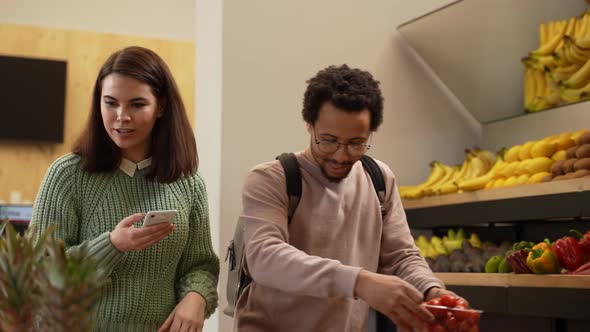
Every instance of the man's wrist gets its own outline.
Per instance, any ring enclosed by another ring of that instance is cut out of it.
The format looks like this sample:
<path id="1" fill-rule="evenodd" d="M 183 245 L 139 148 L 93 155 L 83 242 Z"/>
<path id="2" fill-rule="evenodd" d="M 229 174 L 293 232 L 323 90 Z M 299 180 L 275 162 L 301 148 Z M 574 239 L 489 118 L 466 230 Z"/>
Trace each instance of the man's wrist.
<path id="1" fill-rule="evenodd" d="M 428 301 L 430 292 L 437 289 L 442 289 L 438 286 L 431 286 L 424 291 L 423 296 L 426 301 L 427 299 Z"/>
<path id="2" fill-rule="evenodd" d="M 353 297 L 356 299 L 361 298 L 362 300 L 362 296 L 361 296 L 364 280 L 367 276 L 367 271 L 363 269 L 361 269 L 358 274 L 357 277 L 355 284 Z"/>

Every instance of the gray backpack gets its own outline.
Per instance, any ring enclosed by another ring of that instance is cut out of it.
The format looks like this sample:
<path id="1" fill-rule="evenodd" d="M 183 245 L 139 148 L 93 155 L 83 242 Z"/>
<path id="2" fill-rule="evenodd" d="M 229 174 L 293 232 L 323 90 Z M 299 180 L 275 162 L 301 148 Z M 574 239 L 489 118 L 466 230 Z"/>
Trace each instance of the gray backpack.
<path id="1" fill-rule="evenodd" d="M 228 304 L 224 311 L 225 314 L 233 317 L 238 299 L 245 289 L 252 281 L 248 271 L 244 253 L 244 225 L 242 221 L 238 220 L 233 239 L 231 240 L 226 253 L 225 261 L 228 262 L 228 277 L 226 291 L 226 295 Z M 289 198 L 288 215 L 288 223 L 290 224 L 294 213 L 298 205 L 302 192 L 301 172 L 295 154 L 291 153 L 284 153 L 275 158 L 279 160 L 284 170 L 286 178 L 286 190 Z M 370 175 L 381 206 L 381 213 L 384 217 L 385 211 L 384 205 L 385 197 L 385 182 L 381 170 L 375 161 L 370 156 L 362 155 L 361 162 L 366 172 Z"/>

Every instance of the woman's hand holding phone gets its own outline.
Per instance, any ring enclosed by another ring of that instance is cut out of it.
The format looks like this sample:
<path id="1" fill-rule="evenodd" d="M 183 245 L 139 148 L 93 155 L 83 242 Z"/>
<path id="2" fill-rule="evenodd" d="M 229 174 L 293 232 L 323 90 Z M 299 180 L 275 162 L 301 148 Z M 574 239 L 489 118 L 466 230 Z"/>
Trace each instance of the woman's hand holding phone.
<path id="1" fill-rule="evenodd" d="M 163 239 L 175 229 L 175 225 L 172 223 L 161 223 L 146 227 L 134 228 L 134 224 L 143 220 L 146 214 L 142 213 L 138 213 L 129 216 L 120 221 L 115 228 L 110 234 L 110 238 L 111 242 L 115 248 L 122 252 L 139 251 L 150 247 Z"/>

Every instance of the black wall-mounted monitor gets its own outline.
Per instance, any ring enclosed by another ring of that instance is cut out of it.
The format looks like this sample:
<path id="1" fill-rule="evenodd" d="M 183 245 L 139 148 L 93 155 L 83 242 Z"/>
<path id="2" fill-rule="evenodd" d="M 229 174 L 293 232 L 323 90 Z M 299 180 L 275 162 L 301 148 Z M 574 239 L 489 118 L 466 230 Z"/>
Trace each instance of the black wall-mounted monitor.
<path id="1" fill-rule="evenodd" d="M 62 143 L 64 134 L 64 124 L 66 85 L 66 75 L 67 63 L 63 61 L 7 56 L 0 56 L 0 142 L 33 142 Z"/>

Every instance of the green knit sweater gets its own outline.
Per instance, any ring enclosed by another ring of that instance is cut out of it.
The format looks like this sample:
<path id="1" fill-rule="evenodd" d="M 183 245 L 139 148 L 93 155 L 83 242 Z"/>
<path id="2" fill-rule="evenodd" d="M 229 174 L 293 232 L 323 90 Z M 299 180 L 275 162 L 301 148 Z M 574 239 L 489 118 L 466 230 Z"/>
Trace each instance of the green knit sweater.
<path id="1" fill-rule="evenodd" d="M 31 224 L 38 224 L 38 232 L 42 232 L 52 223 L 58 224 L 54 236 L 64 240 L 69 252 L 77 250 L 82 243 L 88 243 L 90 252 L 99 266 L 106 271 L 107 280 L 95 312 L 95 329 L 101 331 L 156 331 L 163 323 L 179 301 L 190 291 L 198 292 L 206 301 L 206 318 L 216 310 L 218 298 L 216 290 L 219 271 L 219 260 L 212 247 L 209 226 L 207 197 L 204 182 L 198 173 L 180 179 L 173 183 L 164 184 L 149 180 L 144 177 L 146 170 L 137 171 L 132 178 L 119 170 L 91 175 L 82 169 L 79 155 L 68 154 L 55 161 L 46 174 L 35 202 Z M 122 253 L 111 244 L 109 234 L 122 219 L 135 213 L 176 208 L 178 212 L 175 221 L 176 229 L 159 243 L 141 251 Z"/>

